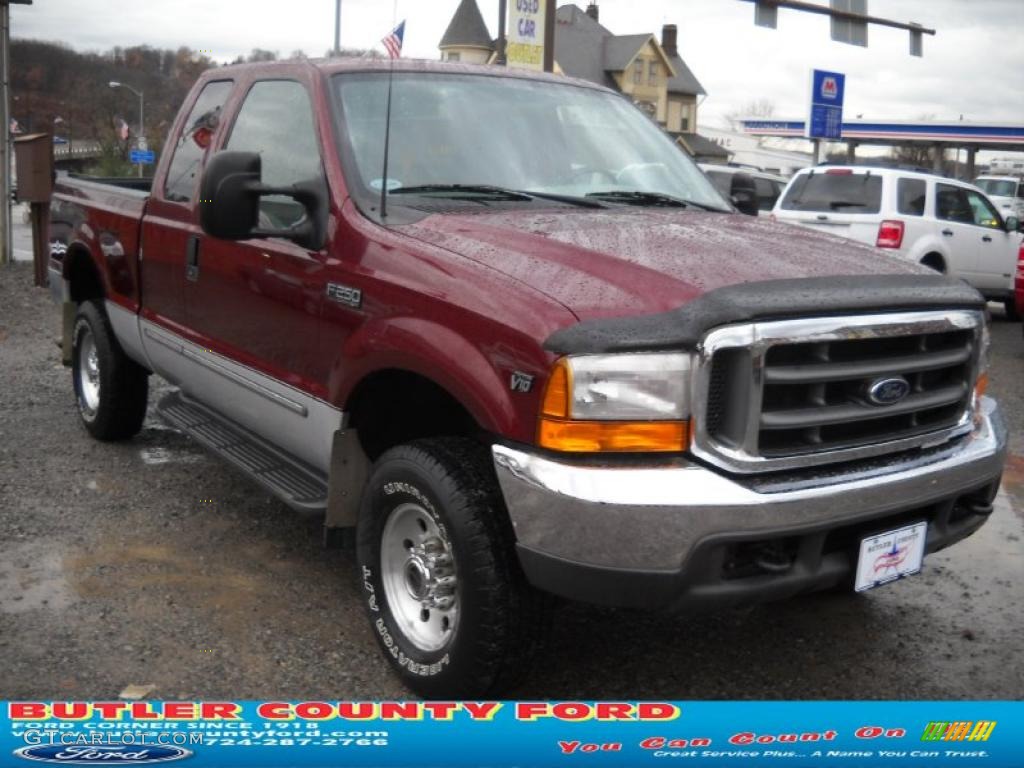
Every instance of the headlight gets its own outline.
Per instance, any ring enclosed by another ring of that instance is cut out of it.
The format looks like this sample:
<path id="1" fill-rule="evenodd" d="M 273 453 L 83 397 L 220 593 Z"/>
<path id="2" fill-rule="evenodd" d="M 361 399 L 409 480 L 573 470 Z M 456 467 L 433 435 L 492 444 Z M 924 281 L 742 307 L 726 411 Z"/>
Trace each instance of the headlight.
<path id="1" fill-rule="evenodd" d="M 686 353 L 656 353 L 570 356 L 559 360 L 555 365 L 545 391 L 539 428 L 538 440 L 541 446 L 555 450 L 575 452 L 646 452 L 683 451 L 687 446 L 688 440 L 691 358 Z"/>

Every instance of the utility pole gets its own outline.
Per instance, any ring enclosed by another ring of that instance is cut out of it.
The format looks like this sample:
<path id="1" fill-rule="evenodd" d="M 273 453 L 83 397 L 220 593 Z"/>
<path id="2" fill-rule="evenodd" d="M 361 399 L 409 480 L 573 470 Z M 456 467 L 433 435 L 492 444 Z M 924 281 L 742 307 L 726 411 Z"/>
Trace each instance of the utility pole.
<path id="1" fill-rule="evenodd" d="M 507 43 L 507 0 L 499 0 L 498 9 L 498 36 L 495 63 L 503 66 L 507 65 L 506 49 Z"/>
<path id="2" fill-rule="evenodd" d="M 554 71 L 555 57 L 555 53 L 554 49 L 555 45 L 556 13 L 556 4 L 555 0 L 543 0 L 546 4 L 544 36 L 544 71 L 550 73 Z"/>
<path id="3" fill-rule="evenodd" d="M 13 261 L 13 253 L 11 227 L 11 190 L 10 177 L 11 169 L 10 114 L 9 103 L 10 67 L 9 51 L 10 43 L 10 27 L 9 4 L 31 4 L 32 0 L 0 0 L 0 131 L 2 131 L 0 145 L 0 217 L 0 266 Z"/>
<path id="4" fill-rule="evenodd" d="M 333 47 L 334 56 L 340 56 L 341 51 L 340 38 L 341 6 L 342 0 L 336 0 L 335 28 L 334 33 L 334 49 Z"/>

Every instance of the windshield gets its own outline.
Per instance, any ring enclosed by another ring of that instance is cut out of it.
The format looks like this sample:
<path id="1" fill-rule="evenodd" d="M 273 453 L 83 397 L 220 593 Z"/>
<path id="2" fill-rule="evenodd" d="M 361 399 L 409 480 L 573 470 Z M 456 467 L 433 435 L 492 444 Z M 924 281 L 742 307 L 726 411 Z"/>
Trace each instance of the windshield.
<path id="1" fill-rule="evenodd" d="M 846 171 L 827 171 L 823 173 L 811 172 L 797 176 L 787 190 L 780 208 L 787 210 L 823 212 L 862 213 L 877 213 L 881 207 L 882 177 L 865 173 L 853 173 Z"/>
<path id="2" fill-rule="evenodd" d="M 397 191 L 430 193 L 429 188 L 447 185 L 482 186 L 576 197 L 615 191 L 655 193 L 724 211 L 730 208 L 685 153 L 645 115 L 623 98 L 600 90 L 517 78 L 457 74 L 396 72 L 393 81 L 392 118 L 387 186 L 394 204 L 401 204 L 411 196 Z M 339 135 L 349 183 L 357 197 L 381 194 L 388 75 L 384 73 L 337 74 L 333 81 L 344 123 Z"/>
<path id="3" fill-rule="evenodd" d="M 1016 196 L 1017 188 L 1017 180 L 985 179 L 978 178 L 975 183 L 978 187 L 991 196 L 1004 197 L 1012 197 Z"/>

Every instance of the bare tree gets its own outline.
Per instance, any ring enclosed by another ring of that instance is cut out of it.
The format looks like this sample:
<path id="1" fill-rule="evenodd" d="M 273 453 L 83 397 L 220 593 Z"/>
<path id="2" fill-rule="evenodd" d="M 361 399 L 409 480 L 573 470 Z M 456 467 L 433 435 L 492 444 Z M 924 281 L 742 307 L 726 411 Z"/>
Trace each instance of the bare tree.
<path id="1" fill-rule="evenodd" d="M 773 117 L 776 110 L 775 103 L 769 99 L 765 98 L 761 98 L 750 101 L 746 103 L 738 109 L 729 112 L 725 114 L 725 118 L 733 130 L 739 129 L 740 120 L 751 118 L 756 118 L 767 119 Z"/>

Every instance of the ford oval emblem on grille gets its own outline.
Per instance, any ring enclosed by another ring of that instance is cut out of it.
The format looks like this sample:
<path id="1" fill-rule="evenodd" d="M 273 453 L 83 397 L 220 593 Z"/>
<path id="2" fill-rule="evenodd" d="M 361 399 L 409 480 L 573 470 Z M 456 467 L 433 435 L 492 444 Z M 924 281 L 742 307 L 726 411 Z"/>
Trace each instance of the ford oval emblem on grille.
<path id="1" fill-rule="evenodd" d="M 868 398 L 873 404 L 883 406 L 893 405 L 905 399 L 910 394 L 910 384 L 905 378 L 897 376 L 879 379 L 870 383 L 867 392 Z"/>

